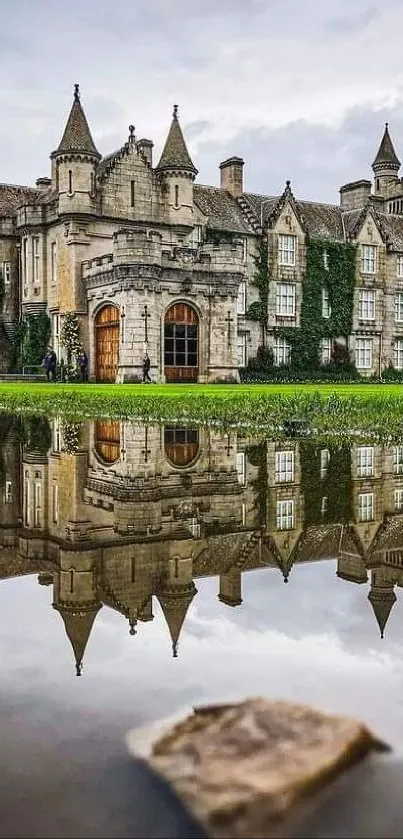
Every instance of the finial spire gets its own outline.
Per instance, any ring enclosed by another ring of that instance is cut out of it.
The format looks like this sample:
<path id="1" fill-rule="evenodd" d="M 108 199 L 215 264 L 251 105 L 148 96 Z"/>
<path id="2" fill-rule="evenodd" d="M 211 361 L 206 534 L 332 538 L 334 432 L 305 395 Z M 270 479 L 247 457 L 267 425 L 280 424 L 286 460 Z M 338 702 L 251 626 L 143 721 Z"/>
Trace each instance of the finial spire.
<path id="1" fill-rule="evenodd" d="M 82 674 L 82 664 L 83 663 L 79 662 L 77 663 L 76 664 L 76 676 L 81 676 Z"/>
<path id="2" fill-rule="evenodd" d="M 173 106 L 173 118 L 176 119 L 178 118 L 178 106 L 179 105 L 175 104 Z"/>
<path id="3" fill-rule="evenodd" d="M 134 134 L 135 130 L 135 126 L 131 124 L 130 126 L 129 124 L 129 142 L 134 142 L 135 139 Z"/>
<path id="4" fill-rule="evenodd" d="M 80 97 L 79 89 L 79 85 L 77 82 L 74 86 L 74 97 L 75 101 L 79 101 Z"/>
<path id="5" fill-rule="evenodd" d="M 178 644 L 177 642 L 173 642 L 172 645 L 172 653 L 174 658 L 178 657 Z"/>
<path id="6" fill-rule="evenodd" d="M 133 619 L 129 621 L 130 631 L 129 629 L 129 634 L 133 636 L 134 635 L 136 635 L 136 628 L 137 621 L 134 619 Z"/>

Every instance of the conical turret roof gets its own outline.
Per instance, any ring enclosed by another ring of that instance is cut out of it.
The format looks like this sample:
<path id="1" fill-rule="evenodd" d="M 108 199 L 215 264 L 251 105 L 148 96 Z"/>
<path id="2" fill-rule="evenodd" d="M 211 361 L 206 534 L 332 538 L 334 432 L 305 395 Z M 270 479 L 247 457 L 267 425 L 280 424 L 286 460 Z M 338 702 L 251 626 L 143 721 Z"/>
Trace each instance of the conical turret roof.
<path id="1" fill-rule="evenodd" d="M 89 154 L 99 159 L 102 157 L 97 150 L 92 137 L 84 111 L 80 101 L 79 86 L 77 83 L 75 86 L 73 103 L 60 144 L 55 152 L 53 152 L 52 157 L 61 154 L 69 154 L 76 153 Z"/>
<path id="2" fill-rule="evenodd" d="M 61 615 L 63 619 L 67 635 L 73 648 L 76 664 L 76 674 L 81 676 L 81 668 L 85 650 L 92 628 L 95 618 L 102 604 L 94 604 L 93 606 L 72 608 L 58 605 L 53 606 Z"/>
<path id="3" fill-rule="evenodd" d="M 385 123 L 385 129 L 378 151 L 372 166 L 375 168 L 385 165 L 391 166 L 398 169 L 401 165 L 396 153 L 391 139 L 389 134 L 388 123 Z"/>
<path id="4" fill-rule="evenodd" d="M 172 169 L 176 170 L 178 169 L 188 171 L 196 175 L 198 171 L 195 167 L 188 152 L 178 118 L 178 110 L 176 105 L 174 105 L 172 122 L 168 134 L 161 156 L 160 160 L 156 169 L 158 171 L 166 171 Z"/>
<path id="5" fill-rule="evenodd" d="M 168 626 L 172 642 L 173 657 L 176 657 L 179 637 L 184 622 L 190 605 L 197 591 L 193 581 L 184 585 L 178 584 L 174 586 L 167 586 L 161 589 L 157 595 Z"/>
<path id="6" fill-rule="evenodd" d="M 392 609 L 397 598 L 396 597 L 393 586 L 386 588 L 380 588 L 373 586 L 368 597 L 373 609 L 379 627 L 382 639 L 384 636 L 384 631 Z"/>

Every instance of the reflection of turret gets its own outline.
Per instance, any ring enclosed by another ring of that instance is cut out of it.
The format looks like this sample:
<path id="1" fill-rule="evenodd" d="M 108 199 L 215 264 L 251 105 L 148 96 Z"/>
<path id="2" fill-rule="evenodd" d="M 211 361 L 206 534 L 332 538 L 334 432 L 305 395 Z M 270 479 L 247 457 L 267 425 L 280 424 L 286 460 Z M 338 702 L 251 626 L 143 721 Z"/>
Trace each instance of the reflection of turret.
<path id="1" fill-rule="evenodd" d="M 66 633 L 71 643 L 74 652 L 76 664 L 76 675 L 80 677 L 82 670 L 82 664 L 85 650 L 95 618 L 101 606 L 99 603 L 88 607 L 83 607 L 79 606 L 76 608 L 69 606 L 63 606 L 54 604 L 54 608 L 61 614 L 65 625 Z"/>
<path id="2" fill-rule="evenodd" d="M 394 584 L 381 578 L 377 572 L 373 572 L 372 584 L 368 598 L 373 608 L 380 630 L 382 639 L 384 636 L 384 632 L 390 613 L 397 598 L 394 591 Z"/>
<path id="3" fill-rule="evenodd" d="M 166 582 L 157 594 L 171 636 L 173 657 L 177 657 L 178 646 L 178 642 L 182 626 L 184 622 L 190 605 L 197 591 L 193 581 L 183 584 L 179 583 L 171 584 Z"/>

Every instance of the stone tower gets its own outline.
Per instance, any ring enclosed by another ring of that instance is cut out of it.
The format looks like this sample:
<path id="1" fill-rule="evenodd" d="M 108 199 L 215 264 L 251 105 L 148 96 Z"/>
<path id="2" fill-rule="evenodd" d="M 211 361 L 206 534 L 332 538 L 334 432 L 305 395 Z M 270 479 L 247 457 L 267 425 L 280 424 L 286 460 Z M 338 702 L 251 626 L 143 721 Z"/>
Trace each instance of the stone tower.
<path id="1" fill-rule="evenodd" d="M 59 194 L 59 213 L 81 212 L 95 213 L 95 180 L 96 168 L 101 156 L 95 146 L 80 99 L 79 85 L 75 84 L 73 103 L 62 138 L 57 149 L 51 154 L 52 168 L 52 186 Z"/>
<path id="2" fill-rule="evenodd" d="M 160 177 L 165 189 L 166 203 L 169 222 L 176 225 L 193 226 L 193 212 L 194 208 L 193 197 L 193 183 L 198 172 L 190 158 L 178 119 L 178 107 L 174 104 L 172 121 L 156 172 Z"/>
<path id="3" fill-rule="evenodd" d="M 372 166 L 375 177 L 375 195 L 382 197 L 388 197 L 394 192 L 399 180 L 398 173 L 401 165 L 396 153 L 391 139 L 389 134 L 388 123 L 385 123 L 385 130 L 376 156 Z"/>

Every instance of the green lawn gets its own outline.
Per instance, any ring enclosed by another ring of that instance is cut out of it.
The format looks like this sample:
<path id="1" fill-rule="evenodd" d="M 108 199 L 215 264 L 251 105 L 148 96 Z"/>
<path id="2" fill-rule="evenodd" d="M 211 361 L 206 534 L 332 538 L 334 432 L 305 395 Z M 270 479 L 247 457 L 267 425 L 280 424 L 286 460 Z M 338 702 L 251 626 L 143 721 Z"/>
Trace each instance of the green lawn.
<path id="1" fill-rule="evenodd" d="M 350 432 L 403 439 L 403 387 L 397 384 L 385 385 L 282 384 L 254 385 L 123 385 L 18 383 L 0 383 L 0 411 L 44 414 L 48 417 L 59 416 L 68 421 L 77 421 L 84 418 L 102 418 L 131 419 L 147 423 L 193 424 L 197 423 L 225 428 L 238 427 L 269 435 L 281 433 L 284 422 L 293 419 L 302 420 L 312 431 L 327 435 L 347 436 Z"/>

